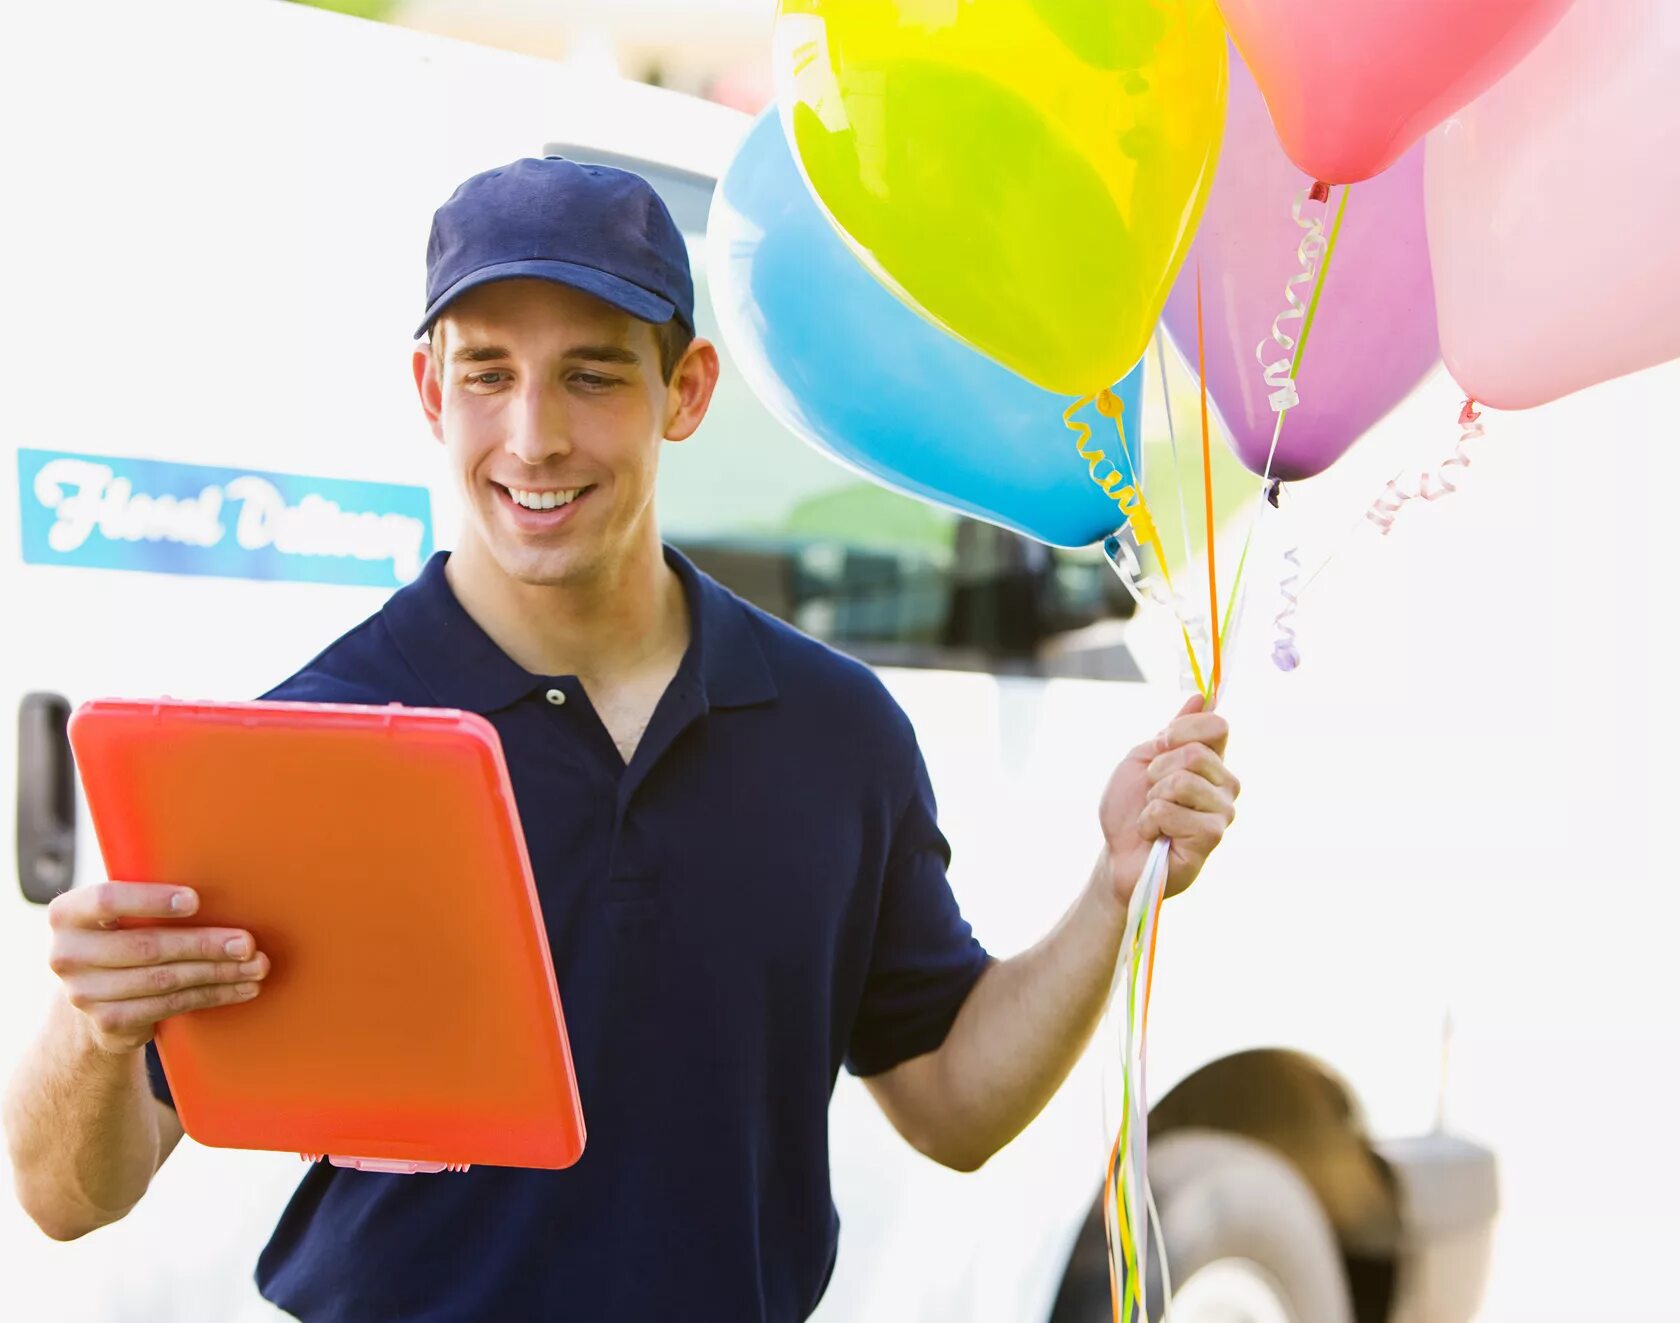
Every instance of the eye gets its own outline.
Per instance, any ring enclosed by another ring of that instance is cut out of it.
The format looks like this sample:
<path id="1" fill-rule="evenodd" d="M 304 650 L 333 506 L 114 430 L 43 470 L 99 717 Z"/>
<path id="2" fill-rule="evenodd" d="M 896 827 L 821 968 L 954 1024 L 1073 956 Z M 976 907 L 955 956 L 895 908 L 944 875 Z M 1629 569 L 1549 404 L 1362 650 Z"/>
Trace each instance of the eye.
<path id="1" fill-rule="evenodd" d="M 620 384 L 619 379 L 594 373 L 581 372 L 572 374 L 570 380 L 590 391 L 599 392 L 607 390 Z"/>
<path id="2" fill-rule="evenodd" d="M 510 374 L 502 370 L 486 370 L 468 374 L 465 380 L 469 385 L 477 387 L 493 387 L 504 383 L 508 378 Z"/>

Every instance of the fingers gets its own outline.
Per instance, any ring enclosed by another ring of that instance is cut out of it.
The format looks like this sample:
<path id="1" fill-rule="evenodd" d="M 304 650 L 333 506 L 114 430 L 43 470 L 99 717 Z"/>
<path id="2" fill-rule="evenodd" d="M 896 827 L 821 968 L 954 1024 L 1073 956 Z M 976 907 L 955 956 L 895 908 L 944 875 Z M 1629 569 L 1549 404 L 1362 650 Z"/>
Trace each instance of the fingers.
<path id="1" fill-rule="evenodd" d="M 75 927 L 112 929 L 119 920 L 127 918 L 148 919 L 177 918 L 195 912 L 198 896 L 190 889 L 167 885 L 124 882 L 108 882 L 90 887 L 73 889 L 55 898 L 48 908 L 48 922 L 54 929 Z"/>
<path id="2" fill-rule="evenodd" d="M 253 936 L 243 930 L 152 927 L 107 932 L 71 929 L 54 932 L 49 963 L 60 977 L 84 968 L 135 968 L 180 961 L 223 961 L 248 959 L 256 954 Z"/>
<path id="3" fill-rule="evenodd" d="M 1229 788 L 1233 800 L 1240 792 L 1240 783 L 1209 745 L 1193 741 L 1156 756 L 1150 761 L 1148 773 L 1152 787 L 1177 773 L 1190 773 L 1214 785 Z"/>
<path id="4" fill-rule="evenodd" d="M 1146 796 L 1146 803 L 1163 801 L 1198 812 L 1216 815 L 1227 825 L 1235 818 L 1234 798 L 1228 789 L 1215 785 L 1199 776 L 1183 770 L 1170 774 L 1151 788 Z"/>
<path id="5" fill-rule="evenodd" d="M 177 962 L 125 969 L 86 969 L 67 976 L 62 981 L 70 1004 L 89 1012 L 101 1003 L 145 1000 L 191 989 L 246 982 L 260 982 L 267 977 L 270 966 L 266 954 L 247 961 Z"/>
<path id="6" fill-rule="evenodd" d="M 132 1051 L 151 1039 L 157 1021 L 191 1010 L 246 1002 L 256 996 L 271 967 L 268 957 L 258 951 L 252 933 L 231 927 L 186 928 L 158 922 L 196 912 L 199 898 L 190 889 L 165 885 L 112 882 L 64 893 L 48 907 L 52 934 L 49 965 L 60 980 L 69 1003 L 84 1016 L 100 1045 L 111 1051 Z M 137 920 L 142 926 L 118 928 L 123 920 Z"/>
<path id="7" fill-rule="evenodd" d="M 1146 804 L 1138 819 L 1139 835 L 1146 841 L 1152 841 L 1164 835 L 1171 839 L 1176 849 L 1192 856 L 1205 857 L 1219 842 L 1230 821 L 1221 814 L 1196 810 L 1164 799 L 1153 799 Z"/>
<path id="8" fill-rule="evenodd" d="M 1155 739 L 1155 753 L 1160 754 L 1190 743 L 1202 743 L 1222 758 L 1228 741 L 1229 728 L 1225 718 L 1216 713 L 1196 712 L 1184 713 L 1174 718 Z"/>
<path id="9" fill-rule="evenodd" d="M 156 1023 L 172 1016 L 197 1010 L 248 1002 L 257 996 L 261 988 L 259 982 L 238 982 L 198 986 L 155 997 L 94 1003 L 81 1010 L 109 1050 L 137 1048 L 151 1039 Z"/>

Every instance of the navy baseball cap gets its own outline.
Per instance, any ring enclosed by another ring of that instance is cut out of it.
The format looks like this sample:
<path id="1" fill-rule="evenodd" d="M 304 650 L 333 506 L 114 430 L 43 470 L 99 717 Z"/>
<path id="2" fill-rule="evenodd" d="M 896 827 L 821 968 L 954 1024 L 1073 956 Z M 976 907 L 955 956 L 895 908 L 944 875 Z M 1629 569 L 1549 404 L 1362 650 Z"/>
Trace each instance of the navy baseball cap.
<path id="1" fill-rule="evenodd" d="M 444 308 L 461 293 L 491 281 L 521 277 L 546 279 L 589 293 L 641 320 L 657 324 L 676 318 L 693 333 L 693 287 L 686 244 L 662 199 L 647 181 L 631 172 L 552 157 L 522 159 L 468 178 L 434 214 L 427 252 L 427 307 L 415 338 L 427 334 Z"/>

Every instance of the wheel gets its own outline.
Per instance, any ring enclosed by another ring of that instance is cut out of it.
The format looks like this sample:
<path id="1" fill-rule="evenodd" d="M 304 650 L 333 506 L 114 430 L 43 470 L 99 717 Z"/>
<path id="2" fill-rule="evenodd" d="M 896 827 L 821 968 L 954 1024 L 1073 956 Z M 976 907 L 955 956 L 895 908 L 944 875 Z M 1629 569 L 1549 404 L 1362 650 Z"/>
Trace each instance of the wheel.
<path id="1" fill-rule="evenodd" d="M 1172 1323 L 1354 1323 L 1351 1295 L 1334 1231 L 1310 1187 L 1284 1157 L 1256 1141 L 1215 1131 L 1185 1129 L 1168 1134 L 1149 1146 L 1149 1176 L 1159 1210 L 1173 1290 Z M 1097 1323 L 1112 1319 L 1102 1215 L 1098 1207 L 1082 1232 L 1049 1323 Z M 1163 1300 L 1152 1241 L 1148 1292 L 1151 1320 L 1161 1320 Z"/>

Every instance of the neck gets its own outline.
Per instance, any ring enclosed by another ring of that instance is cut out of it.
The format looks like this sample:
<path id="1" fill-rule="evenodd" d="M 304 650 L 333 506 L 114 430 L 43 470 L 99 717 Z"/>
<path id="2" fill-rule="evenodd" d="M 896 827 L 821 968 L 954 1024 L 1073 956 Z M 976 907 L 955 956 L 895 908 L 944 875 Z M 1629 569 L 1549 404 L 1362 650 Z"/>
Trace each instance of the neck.
<path id="1" fill-rule="evenodd" d="M 579 583 L 527 584 L 504 573 L 478 539 L 467 535 L 445 564 L 446 579 L 464 609 L 498 646 L 527 671 L 540 675 L 576 675 L 584 683 L 617 677 L 674 655 L 679 659 L 689 640 L 688 612 L 680 578 L 666 565 L 656 533 L 643 541 L 632 555 Z"/>

